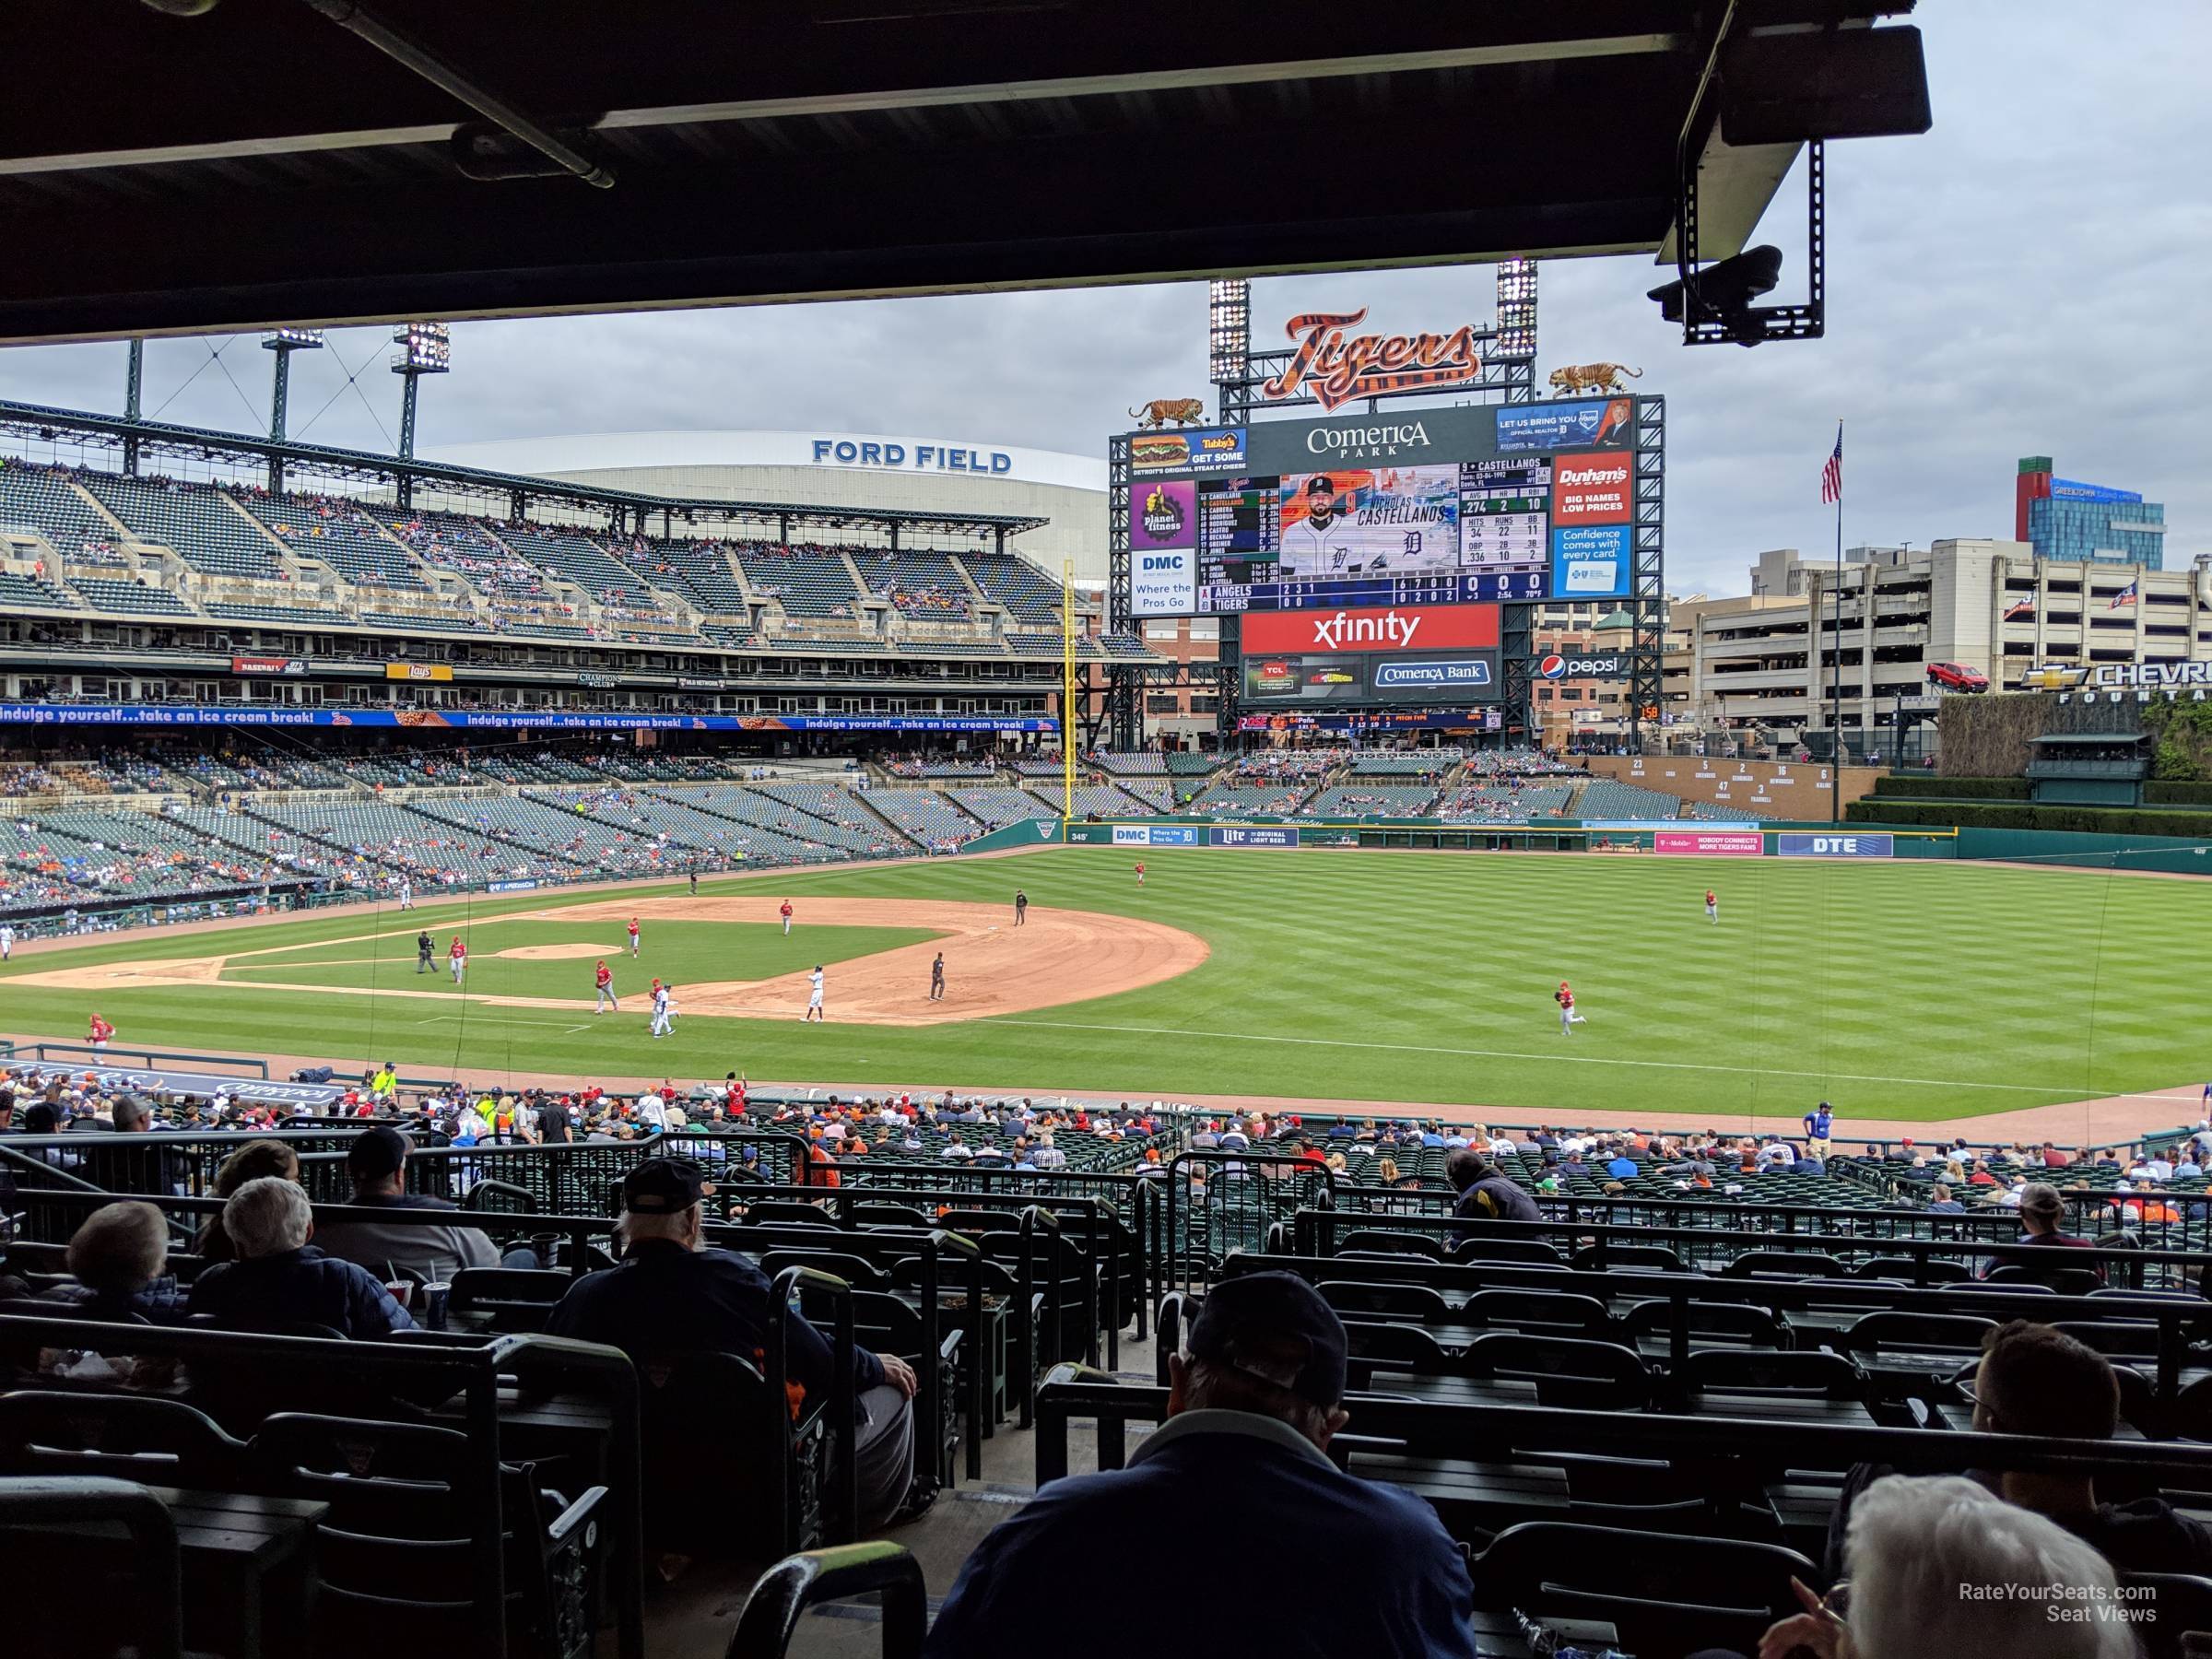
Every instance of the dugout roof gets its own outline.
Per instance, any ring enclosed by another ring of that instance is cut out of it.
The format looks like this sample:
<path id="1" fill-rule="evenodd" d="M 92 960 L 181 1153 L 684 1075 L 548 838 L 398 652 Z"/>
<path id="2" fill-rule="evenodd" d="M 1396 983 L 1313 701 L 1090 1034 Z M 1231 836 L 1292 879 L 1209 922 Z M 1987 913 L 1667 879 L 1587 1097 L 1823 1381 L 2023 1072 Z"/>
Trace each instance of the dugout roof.
<path id="1" fill-rule="evenodd" d="M 1729 52 L 1910 10 L 1912 0 L 805 0 L 772 6 L 684 0 L 19 0 L 11 18 L 15 72 L 0 112 L 0 341 L 1106 281 L 1664 249 L 1676 212 L 1679 149 L 1700 159 L 1701 254 L 1735 253 L 1800 147 L 1795 141 L 1724 144 L 1709 97 Z M 571 152 L 571 173 L 472 108 L 456 87 L 481 92 Z M 419 51 L 412 67 L 361 35 L 380 27 Z M 1763 82 L 1752 64 L 1731 72 L 1731 98 Z"/>

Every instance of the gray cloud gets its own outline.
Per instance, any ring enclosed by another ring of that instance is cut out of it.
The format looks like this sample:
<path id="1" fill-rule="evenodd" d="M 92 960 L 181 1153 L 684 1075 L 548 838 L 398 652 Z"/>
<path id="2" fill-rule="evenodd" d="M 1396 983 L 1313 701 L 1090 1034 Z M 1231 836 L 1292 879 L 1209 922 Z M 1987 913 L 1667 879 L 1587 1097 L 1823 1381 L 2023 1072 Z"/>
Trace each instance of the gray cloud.
<path id="1" fill-rule="evenodd" d="M 2102 18 L 2075 8 L 1954 0 L 1923 10 L 1937 124 L 1924 139 L 1838 144 L 1830 152 L 1830 337 L 1811 344 L 1684 351 L 1641 295 L 1661 277 L 1644 260 L 1558 262 L 1543 266 L 1542 367 L 1610 358 L 1637 366 L 1669 402 L 1668 561 L 1674 589 L 1740 592 L 1749 555 L 1770 546 L 1827 549 L 1834 529 L 1817 481 L 1840 417 L 1846 429 L 1846 539 L 1854 542 L 2010 535 L 2015 458 L 2048 453 L 2066 475 L 2134 488 L 2168 504 L 2170 565 L 2212 549 L 2212 470 L 2193 398 L 2212 367 L 2212 223 L 2200 174 L 2212 147 L 2212 112 L 2201 94 L 2212 15 L 2198 0 L 2137 0 Z M 569 432 L 745 426 L 923 432 L 1095 453 L 1140 398 L 1205 394 L 1205 288 L 1185 285 L 457 324 L 453 375 L 425 384 L 420 444 Z M 1471 267 L 1278 279 L 1255 285 L 1255 331 L 1265 338 L 1295 310 L 1368 305 L 1376 326 L 1418 330 L 1488 318 L 1490 272 Z M 335 333 L 332 351 L 295 359 L 292 429 L 319 441 L 385 448 L 396 428 L 397 390 L 380 330 Z M 147 407 L 176 420 L 256 430 L 266 418 L 267 356 L 239 339 L 209 365 L 209 346 L 187 339 L 149 345 Z M 77 406 L 120 407 L 124 350 L 108 346 L 20 348 L 0 359 L 6 394 Z M 1802 279 L 1802 179 L 1791 180 L 1760 232 L 1792 253 L 1782 299 Z M 359 393 L 347 389 L 339 359 L 359 371 Z"/>

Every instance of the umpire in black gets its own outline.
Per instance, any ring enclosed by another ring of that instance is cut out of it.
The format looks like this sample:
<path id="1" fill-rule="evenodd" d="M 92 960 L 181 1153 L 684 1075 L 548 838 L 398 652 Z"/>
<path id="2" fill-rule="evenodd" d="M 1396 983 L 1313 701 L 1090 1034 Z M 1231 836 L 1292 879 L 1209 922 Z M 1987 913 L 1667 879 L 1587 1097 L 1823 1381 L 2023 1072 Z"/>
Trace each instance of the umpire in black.
<path id="1" fill-rule="evenodd" d="M 434 972 L 433 954 L 434 943 L 426 930 L 418 933 L 418 973 Z"/>

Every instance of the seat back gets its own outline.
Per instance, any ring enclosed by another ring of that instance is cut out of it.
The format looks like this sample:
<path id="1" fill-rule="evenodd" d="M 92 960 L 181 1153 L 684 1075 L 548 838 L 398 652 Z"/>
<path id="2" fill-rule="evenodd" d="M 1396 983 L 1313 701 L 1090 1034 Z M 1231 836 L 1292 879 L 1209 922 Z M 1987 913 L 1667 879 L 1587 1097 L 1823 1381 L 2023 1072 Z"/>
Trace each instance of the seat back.
<path id="1" fill-rule="evenodd" d="M 816 1268 L 843 1279 L 856 1288 L 887 1288 L 892 1282 L 888 1271 L 865 1256 L 842 1251 L 780 1248 L 764 1253 L 760 1258 L 761 1270 L 772 1278 L 787 1267 L 797 1265 Z"/>
<path id="2" fill-rule="evenodd" d="M 762 1198 L 745 1206 L 745 1220 L 749 1224 L 785 1224 L 814 1228 L 826 1227 L 844 1230 L 843 1223 L 830 1211 L 812 1203 L 790 1199 Z"/>
<path id="3" fill-rule="evenodd" d="M 1837 1257 L 1824 1253 L 1756 1250 L 1745 1252 L 1729 1262 L 1722 1270 L 1720 1277 L 1735 1279 L 1767 1277 L 1794 1278 L 1830 1278 L 1849 1277 L 1849 1269 Z"/>
<path id="4" fill-rule="evenodd" d="M 1495 1331 L 1476 1338 L 1460 1358 L 1459 1369 L 1469 1376 L 1533 1380 L 1541 1404 L 1581 1409 L 1643 1409 L 1652 1398 L 1652 1371 L 1632 1349 L 1616 1343 L 1582 1338 Z"/>
<path id="5" fill-rule="evenodd" d="M 1691 1300 L 1685 1306 L 1685 1321 L 1689 1334 L 1707 1342 L 1719 1338 L 1747 1347 L 1776 1348 L 1784 1345 L 1787 1325 L 1774 1311 L 1751 1304 Z M 1652 1299 L 1634 1303 L 1620 1316 L 1623 1334 L 1630 1337 L 1655 1336 L 1672 1332 L 1674 1305 L 1668 1299 Z"/>
<path id="6" fill-rule="evenodd" d="M 1367 1321 L 1356 1317 L 1343 1322 L 1347 1336 L 1347 1386 L 1367 1387 L 1374 1371 L 1403 1371 L 1424 1375 L 1443 1375 L 1451 1369 L 1447 1355 L 1432 1335 L 1418 1325 Z"/>
<path id="7" fill-rule="evenodd" d="M 2058 1265 L 2048 1266 L 2015 1262 L 1995 1265 L 1984 1277 L 1984 1282 L 1994 1286 L 2019 1287 L 2037 1284 L 2061 1295 L 2086 1296 L 2104 1287 L 2104 1280 L 2094 1268 Z"/>
<path id="8" fill-rule="evenodd" d="M 771 1558 L 823 1542 L 829 1456 L 820 1411 L 809 1410 L 794 1424 L 787 1399 L 773 1397 L 759 1368 L 747 1358 L 719 1352 L 675 1352 L 642 1357 L 638 1365 L 641 1405 L 641 1514 L 650 1544 L 690 1555 Z"/>
<path id="9" fill-rule="evenodd" d="M 1468 1324 L 1540 1334 L 1553 1334 L 1603 1337 L 1610 1335 L 1614 1325 L 1605 1303 L 1594 1297 L 1577 1293 L 1535 1289 L 1503 1288 L 1480 1291 L 1467 1299 L 1460 1316 Z"/>
<path id="10" fill-rule="evenodd" d="M 182 1636 L 182 1605 L 179 1539 L 170 1510 L 152 1493 L 135 1483 L 96 1477 L 55 1478 L 0 1479 L 0 1591 L 8 1605 L 7 1652 L 33 1656 L 125 1650 L 140 1659 L 181 1659 Z M 72 1559 L 67 1594 L 53 1593 L 52 1565 L 44 1558 L 60 1530 L 88 1524 L 120 1524 L 129 1545 L 111 1559 L 120 1562 L 118 1570 L 105 1572 Z"/>
<path id="11" fill-rule="evenodd" d="M 1866 1378 L 1853 1361 L 1841 1355 L 1813 1350 L 1779 1351 L 1714 1349 L 1692 1351 L 1670 1376 L 1670 1392 L 1682 1403 L 1715 1394 L 1794 1396 L 1842 1400 L 1866 1398 Z"/>
<path id="12" fill-rule="evenodd" d="M 1950 1283 L 1963 1281 L 1972 1277 L 1971 1268 L 1965 1263 L 1938 1257 L 1918 1258 L 1898 1255 L 1877 1255 L 1860 1261 L 1851 1270 L 1853 1277 L 1894 1279 L 1908 1283 Z"/>
<path id="13" fill-rule="evenodd" d="M 180 1401 L 148 1395 L 26 1390 L 0 1395 L 0 1472 L 9 1475 L 111 1477 L 151 1485 L 247 1490 L 248 1448 L 202 1412 Z"/>
<path id="14" fill-rule="evenodd" d="M 888 1226 L 926 1228 L 934 1224 L 922 1209 L 914 1206 L 878 1200 L 854 1202 L 849 1213 L 853 1226 L 858 1229 Z"/>
<path id="15" fill-rule="evenodd" d="M 1441 1239 L 1430 1235 L 1388 1229 L 1359 1229 L 1344 1235 L 1338 1241 L 1336 1253 L 1374 1253 L 1400 1255 L 1420 1255 L 1441 1261 L 1449 1257 L 1449 1249 Z"/>
<path id="16" fill-rule="evenodd" d="M 1988 1334 L 1996 1328 L 1996 1321 L 1974 1315 L 1879 1310 L 1861 1316 L 1843 1334 L 1837 1344 L 1844 1352 L 1854 1356 L 1907 1355 L 1950 1359 L 1980 1352 Z"/>
<path id="17" fill-rule="evenodd" d="M 1324 1300 L 1341 1314 L 1367 1314 L 1416 1319 L 1427 1322 L 1442 1322 L 1451 1317 L 1451 1309 L 1440 1291 L 1427 1286 L 1347 1280 L 1324 1280 L 1316 1287 Z"/>
<path id="18" fill-rule="evenodd" d="M 2159 1331 L 2155 1324 L 2112 1320 L 2056 1322 L 2053 1328 L 2085 1344 L 2109 1358 L 2154 1360 L 2159 1354 Z"/>
<path id="19" fill-rule="evenodd" d="M 1477 1610 L 1522 1612 L 1533 1618 L 1605 1620 L 1617 1626 L 1619 1646 L 1633 1653 L 1682 1654 L 1711 1647 L 1755 1653 L 1768 1626 L 1800 1608 L 1790 1583 L 1793 1576 L 1816 1588 L 1821 1583 L 1817 1566 L 1803 1556 L 1778 1545 L 1643 1530 L 1535 1521 L 1506 1528 L 1470 1564 Z"/>
<path id="20" fill-rule="evenodd" d="M 1564 1259 L 1555 1246 L 1542 1240 L 1476 1237 L 1464 1239 L 1450 1250 L 1450 1259 L 1459 1262 L 1486 1261 L 1555 1265 L 1565 1265 Z"/>
<path id="21" fill-rule="evenodd" d="M 1618 1268 L 1680 1273 L 1688 1271 L 1688 1265 L 1678 1253 L 1667 1246 L 1615 1243 L 1609 1241 L 1603 1245 L 1592 1244 L 1577 1249 L 1570 1260 L 1575 1269 Z"/>

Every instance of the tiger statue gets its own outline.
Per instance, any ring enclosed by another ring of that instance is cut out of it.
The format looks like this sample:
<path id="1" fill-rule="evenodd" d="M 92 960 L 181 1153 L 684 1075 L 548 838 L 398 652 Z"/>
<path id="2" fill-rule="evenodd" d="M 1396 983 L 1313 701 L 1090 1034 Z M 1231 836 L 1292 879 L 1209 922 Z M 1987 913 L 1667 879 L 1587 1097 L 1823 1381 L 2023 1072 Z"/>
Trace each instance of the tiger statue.
<path id="1" fill-rule="evenodd" d="M 1620 377 L 1641 378 L 1641 371 L 1611 362 L 1566 367 L 1554 371 L 1547 379 L 1555 394 L 1565 395 L 1592 392 L 1614 392 L 1622 390 Z"/>
<path id="2" fill-rule="evenodd" d="M 1140 410 L 1128 411 L 1130 418 L 1143 428 L 1159 429 L 1172 420 L 1179 428 L 1187 424 L 1202 423 L 1204 418 L 1203 401 L 1195 398 L 1153 400 L 1143 406 Z"/>

